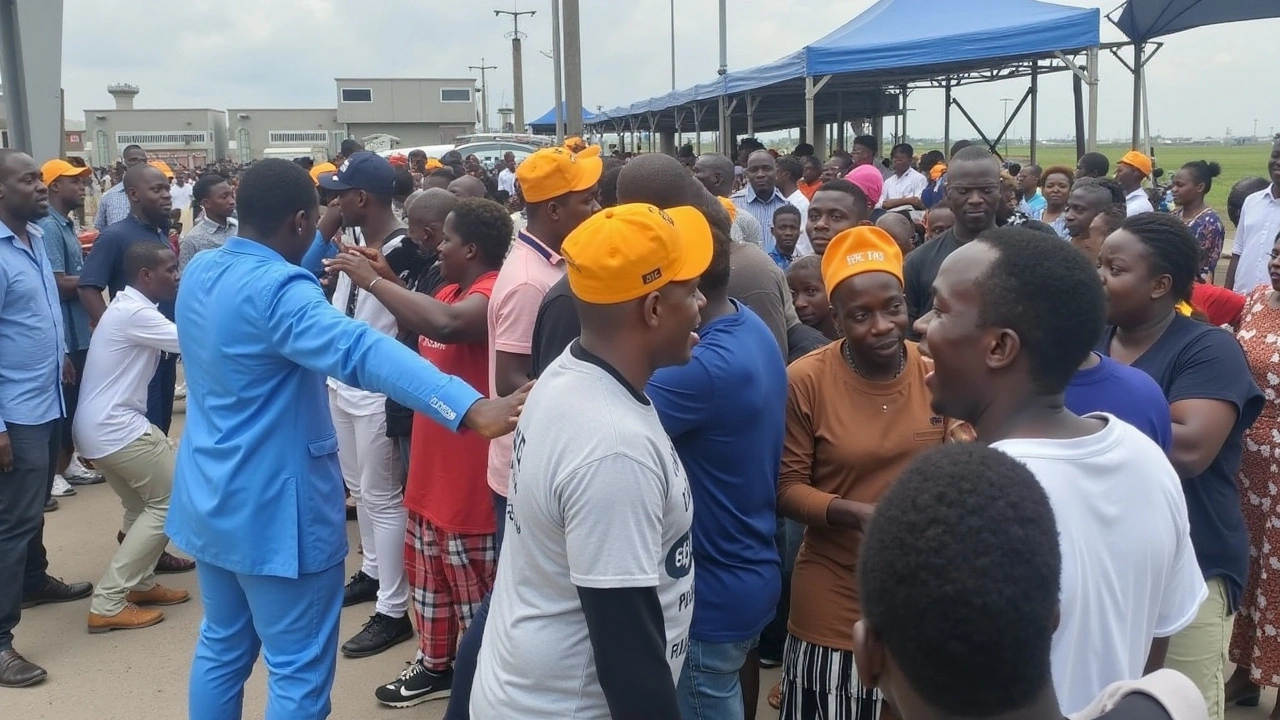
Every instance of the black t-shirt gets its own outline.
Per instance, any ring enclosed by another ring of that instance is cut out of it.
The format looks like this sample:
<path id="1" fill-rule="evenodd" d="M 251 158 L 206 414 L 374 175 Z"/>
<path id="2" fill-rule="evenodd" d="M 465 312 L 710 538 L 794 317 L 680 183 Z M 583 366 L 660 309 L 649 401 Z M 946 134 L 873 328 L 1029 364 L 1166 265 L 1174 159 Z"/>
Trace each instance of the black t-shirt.
<path id="1" fill-rule="evenodd" d="M 787 330 L 788 354 L 787 363 L 791 364 L 808 353 L 826 346 L 832 342 L 821 332 L 816 329 L 802 323 L 793 326 Z"/>
<path id="2" fill-rule="evenodd" d="M 1219 328 L 1178 315 L 1157 341 L 1131 365 L 1152 377 L 1160 385 L 1169 404 L 1188 399 L 1208 399 L 1225 401 L 1237 407 L 1237 420 L 1217 456 L 1202 474 L 1182 481 L 1187 504 L 1191 537 L 1198 563 L 1206 579 L 1221 577 L 1226 585 L 1231 613 L 1238 607 L 1248 573 L 1249 537 L 1244 523 L 1236 478 L 1242 459 L 1244 433 L 1255 421 L 1263 407 L 1264 399 L 1251 374 L 1243 350 L 1231 334 Z M 1109 356 L 1114 327 L 1108 327 L 1096 350 Z"/>
<path id="3" fill-rule="evenodd" d="M 953 230 L 947 230 L 944 234 L 914 250 L 907 257 L 904 264 L 904 291 L 907 301 L 909 317 L 908 336 L 914 340 L 919 339 L 914 330 L 914 323 L 933 306 L 933 293 L 932 286 L 942 262 L 962 244 L 955 237 Z"/>
<path id="4" fill-rule="evenodd" d="M 546 294 L 536 316 L 532 342 L 531 359 L 531 374 L 536 379 L 581 333 L 581 327 L 571 290 L 566 276 L 557 281 Z"/>

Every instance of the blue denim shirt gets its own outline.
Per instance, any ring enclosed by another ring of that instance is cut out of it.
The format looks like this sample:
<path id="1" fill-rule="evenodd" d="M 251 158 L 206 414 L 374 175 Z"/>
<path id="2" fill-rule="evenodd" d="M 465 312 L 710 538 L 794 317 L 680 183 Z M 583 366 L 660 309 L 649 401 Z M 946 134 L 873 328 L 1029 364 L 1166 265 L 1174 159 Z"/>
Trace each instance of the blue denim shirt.
<path id="1" fill-rule="evenodd" d="M 780 207 L 789 204 L 786 199 L 776 187 L 772 196 L 766 199 L 760 197 L 752 187 L 750 185 L 729 196 L 741 212 L 746 211 L 758 222 L 761 228 L 768 228 L 772 227 L 774 213 Z M 773 252 L 777 243 L 770 233 L 762 233 L 763 249 L 767 252 Z"/>
<path id="2" fill-rule="evenodd" d="M 61 366 L 67 351 L 58 292 L 45 250 L 40 228 L 34 224 L 26 225 L 31 248 L 20 241 L 12 230 L 0 222 L 0 432 L 6 431 L 7 423 L 36 426 L 64 416 L 61 382 Z"/>
<path id="3" fill-rule="evenodd" d="M 84 256 L 73 221 L 51 206 L 48 215 L 37 223 L 43 232 L 45 248 L 52 271 L 70 276 L 79 276 L 84 265 Z M 67 346 L 70 351 L 81 351 L 89 348 L 91 334 L 89 317 L 81 302 L 77 299 L 61 301 Z"/>
<path id="4" fill-rule="evenodd" d="M 480 393 L 459 379 L 442 373 L 400 342 L 338 312 L 324 297 L 316 277 L 259 242 L 233 236 L 222 247 L 197 254 L 184 272 L 177 302 L 177 323 L 188 391 L 186 425 L 178 453 L 166 532 L 174 543 L 197 559 L 237 573 L 293 578 L 331 568 L 347 556 L 343 483 L 338 461 L 338 444 L 330 413 L 326 377 L 384 394 L 455 431 Z"/>

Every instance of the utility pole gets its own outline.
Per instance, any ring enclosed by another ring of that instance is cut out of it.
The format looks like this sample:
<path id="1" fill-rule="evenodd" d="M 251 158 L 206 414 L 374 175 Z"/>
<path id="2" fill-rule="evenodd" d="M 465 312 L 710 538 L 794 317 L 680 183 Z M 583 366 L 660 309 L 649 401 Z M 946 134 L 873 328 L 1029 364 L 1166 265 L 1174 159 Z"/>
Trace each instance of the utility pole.
<path id="1" fill-rule="evenodd" d="M 472 70 L 479 70 L 481 73 L 482 116 L 481 133 L 489 133 L 489 120 L 487 80 L 486 70 L 497 69 L 496 66 L 487 66 L 483 57 L 481 58 L 481 66 L 468 66 Z"/>
<path id="2" fill-rule="evenodd" d="M 724 76 L 727 72 L 727 0 L 719 0 L 719 59 L 718 76 Z M 720 152 L 731 158 L 734 154 L 731 147 L 729 121 L 725 96 L 722 91 L 718 102 L 719 108 L 719 138 Z M 807 142 L 813 142 L 813 138 L 807 138 Z"/>
<path id="3" fill-rule="evenodd" d="M 564 64 L 566 112 L 566 130 L 570 136 L 581 136 L 583 131 L 583 113 L 579 0 L 563 0 Z"/>
<path id="4" fill-rule="evenodd" d="M 514 131 L 520 133 L 525 131 L 524 99 L 522 55 L 522 41 L 524 34 L 519 31 L 519 17 L 536 15 L 536 11 L 507 11 L 495 10 L 495 16 L 510 15 L 513 21 L 513 31 L 505 36 L 512 40 L 512 63 L 514 91 Z"/>
<path id="5" fill-rule="evenodd" d="M 563 145 L 565 138 L 565 101 L 563 89 L 563 77 L 561 43 L 562 35 L 560 5 L 560 0 L 551 0 L 552 8 L 552 60 L 554 68 L 555 117 L 556 125 L 556 145 Z"/>
<path id="6" fill-rule="evenodd" d="M 671 0 L 670 3 L 671 59 L 671 88 L 674 93 L 676 89 L 676 39 L 675 8 L 675 0 Z"/>

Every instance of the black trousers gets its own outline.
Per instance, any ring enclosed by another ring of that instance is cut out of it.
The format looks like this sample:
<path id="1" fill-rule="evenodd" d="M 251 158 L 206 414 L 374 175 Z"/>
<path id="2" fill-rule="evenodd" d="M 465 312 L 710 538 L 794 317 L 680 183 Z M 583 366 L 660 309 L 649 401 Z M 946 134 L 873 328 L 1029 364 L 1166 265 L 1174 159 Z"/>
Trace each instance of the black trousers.
<path id="1" fill-rule="evenodd" d="M 44 506 L 51 491 L 55 466 L 61 445 L 61 419 L 37 425 L 6 424 L 13 453 L 13 470 L 9 472 L 0 471 L 0 653 L 12 648 L 13 632 L 20 619 L 22 596 L 44 586 L 48 564 L 43 542 Z"/>

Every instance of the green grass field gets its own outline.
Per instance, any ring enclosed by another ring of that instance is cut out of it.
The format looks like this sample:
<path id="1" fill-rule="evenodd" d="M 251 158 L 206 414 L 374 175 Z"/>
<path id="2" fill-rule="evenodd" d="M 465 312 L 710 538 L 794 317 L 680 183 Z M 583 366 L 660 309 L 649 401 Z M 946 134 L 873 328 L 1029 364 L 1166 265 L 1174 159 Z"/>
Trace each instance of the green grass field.
<path id="1" fill-rule="evenodd" d="M 1166 174 L 1161 182 L 1167 183 L 1177 169 L 1187 162 L 1198 160 L 1216 161 L 1221 165 L 1222 173 L 1214 182 L 1212 189 L 1206 200 L 1210 207 L 1218 211 L 1228 228 L 1228 238 L 1233 234 L 1234 229 L 1226 215 L 1226 201 L 1229 190 L 1237 181 L 1250 176 L 1268 177 L 1267 164 L 1271 148 L 1269 144 L 1249 145 L 1157 145 L 1156 166 L 1165 169 Z M 1061 164 L 1074 168 L 1076 161 L 1075 148 L 1067 146 L 1052 146 L 1039 148 L 1037 160 L 1042 167 Z M 1128 145 L 1104 145 L 1097 149 L 1111 159 L 1113 165 L 1129 149 Z M 1008 158 L 1017 162 L 1029 162 L 1030 151 L 1027 146 L 1009 145 Z"/>

